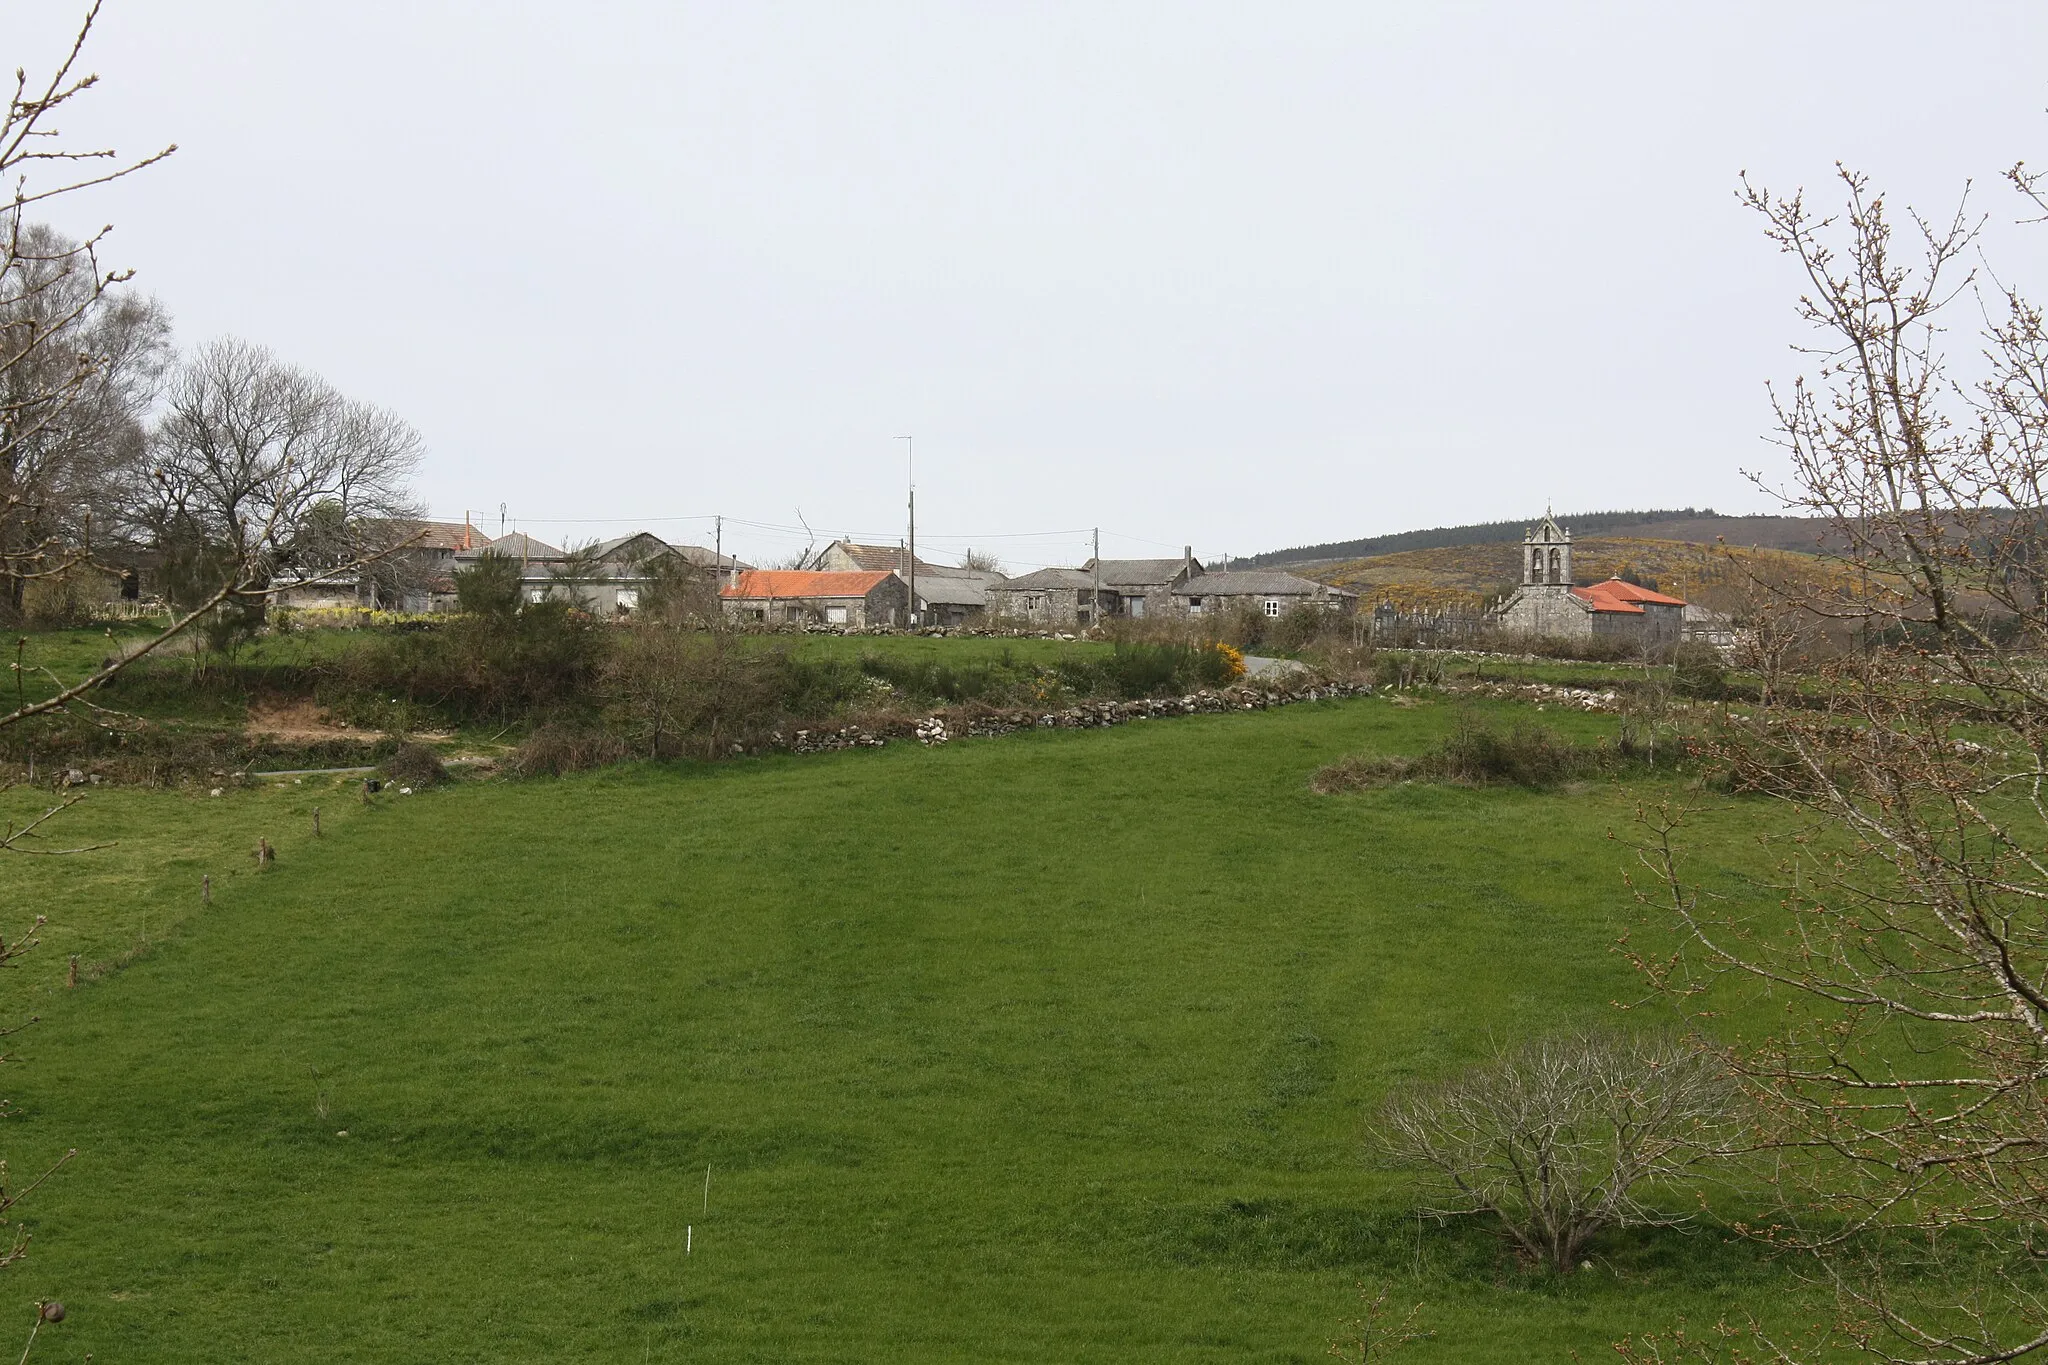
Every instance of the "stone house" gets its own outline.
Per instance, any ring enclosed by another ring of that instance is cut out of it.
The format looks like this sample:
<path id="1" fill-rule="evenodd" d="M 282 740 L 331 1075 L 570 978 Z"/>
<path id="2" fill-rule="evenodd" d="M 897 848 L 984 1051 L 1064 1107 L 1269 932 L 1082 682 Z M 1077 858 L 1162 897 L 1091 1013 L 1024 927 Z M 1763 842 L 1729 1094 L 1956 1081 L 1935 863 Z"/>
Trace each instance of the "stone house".
<path id="1" fill-rule="evenodd" d="M 1308 606 L 1348 613 L 1356 610 L 1358 595 L 1354 592 L 1276 570 L 1229 570 L 1221 572 L 1198 574 L 1177 586 L 1172 599 L 1182 614 L 1198 617 L 1241 608 L 1276 618 L 1297 607 Z"/>
<path id="2" fill-rule="evenodd" d="M 273 603 L 285 609 L 378 608 L 416 613 L 454 609 L 453 577 L 459 553 L 486 545 L 487 538 L 467 522 L 379 522 L 370 532 L 402 543 L 398 549 L 366 568 L 354 565 L 327 573 L 308 571 L 294 577 L 282 574 L 274 583 Z"/>
<path id="3" fill-rule="evenodd" d="M 841 539 L 830 543 L 816 558 L 815 567 L 822 571 L 893 571 L 916 587 L 916 624 L 951 627 L 977 624 L 987 616 L 989 607 L 986 588 L 1006 581 L 1001 573 L 929 562 L 918 557 L 911 573 L 912 560 L 905 546 L 877 546 Z"/>
<path id="4" fill-rule="evenodd" d="M 892 571 L 799 571 L 750 569 L 738 573 L 719 593 L 729 619 L 771 625 L 808 623 L 851 628 L 903 625 L 910 609 L 907 582 Z"/>
<path id="5" fill-rule="evenodd" d="M 1175 558 L 1128 560 L 1099 560 L 1099 575 L 1102 588 L 1115 592 L 1116 600 L 1105 605 L 1105 613 L 1137 619 L 1169 616 L 1175 612 L 1177 592 L 1189 579 L 1204 572 L 1203 566 L 1192 556 L 1191 547 L 1184 547 L 1183 555 Z M 1082 565 L 1079 571 L 1092 577 L 1098 572 L 1098 561 L 1091 559 Z"/>
<path id="6" fill-rule="evenodd" d="M 1098 588 L 1094 573 L 1070 568 L 1047 568 L 990 586 L 985 590 L 989 614 L 1010 622 L 1057 630 L 1086 629 L 1118 611 L 1122 600 L 1118 591 L 1104 583 Z"/>
<path id="7" fill-rule="evenodd" d="M 641 592 L 661 569 L 660 561 L 673 556 L 715 582 L 747 568 L 739 561 L 701 547 L 672 545 L 647 532 L 631 533 L 567 551 L 516 532 L 454 555 L 455 567 L 467 567 L 489 551 L 520 561 L 520 593 L 526 601 L 538 602 L 552 596 L 563 597 L 582 610 L 604 617 L 627 615 L 638 608 Z"/>
<path id="8" fill-rule="evenodd" d="M 989 577 L 956 573 L 927 574 L 920 569 L 915 585 L 917 624 L 941 627 L 960 627 L 978 624 L 987 618 Z M 999 576 L 991 576 L 997 583 L 1002 581 Z"/>
<path id="9" fill-rule="evenodd" d="M 1687 605 L 1686 601 L 1616 579 L 1584 586 L 1572 583 L 1572 537 L 1547 514 L 1542 522 L 1526 534 L 1521 559 L 1523 583 L 1496 608 L 1494 617 L 1501 629 L 1519 634 L 1567 638 L 1617 637 L 1631 639 L 1649 648 L 1676 643 L 1684 635 Z"/>

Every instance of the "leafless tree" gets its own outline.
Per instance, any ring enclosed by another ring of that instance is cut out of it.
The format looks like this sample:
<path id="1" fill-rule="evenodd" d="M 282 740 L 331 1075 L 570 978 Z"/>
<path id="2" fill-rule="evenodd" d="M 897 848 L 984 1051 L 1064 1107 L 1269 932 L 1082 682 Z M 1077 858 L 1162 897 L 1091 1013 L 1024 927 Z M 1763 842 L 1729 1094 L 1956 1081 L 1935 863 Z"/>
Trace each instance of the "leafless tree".
<path id="1" fill-rule="evenodd" d="M 75 243 L 43 225 L 10 226 L 7 269 L 0 273 L 0 613 L 20 617 L 30 578 L 59 569 L 93 548 L 95 524 L 104 532 L 111 525 L 122 471 L 139 460 L 144 417 L 167 359 L 169 331 L 167 316 L 155 301 L 124 290 L 108 290 Z"/>
<path id="2" fill-rule="evenodd" d="M 1702 1162 L 1731 1148 L 1739 1136 L 1733 1085 L 1717 1052 L 1669 1037 L 1586 1033 L 1526 1043 L 1437 1086 L 1390 1100 L 1374 1135 L 1393 1163 L 1420 1168 L 1435 1178 L 1433 1216 L 1477 1215 L 1497 1220 L 1528 1258 L 1558 1273 L 1575 1269 L 1591 1237 L 1610 1227 L 1676 1225 L 1689 1217 L 1652 1202 L 1691 1175 Z"/>
<path id="3" fill-rule="evenodd" d="M 1741 785 L 1803 818 L 1775 822 L 1783 872 L 1780 904 L 1752 913 L 1706 894 L 1683 879 L 1680 810 L 1649 812 L 1641 854 L 1661 902 L 1683 933 L 1678 955 L 1638 961 L 1657 984 L 1684 998 L 1744 981 L 1806 1001 L 1782 1030 L 1745 1052 L 1740 1072 L 1777 1127 L 1783 1240 L 1812 1252 L 1842 1295 L 1837 1339 L 1888 1360 L 1994 1363 L 2048 1349 L 2048 1304 L 2036 1267 L 2048 1228 L 2048 780 L 2048 497 L 2048 330 L 2016 287 L 1971 274 L 1981 223 L 1961 212 L 1935 223 L 1907 214 L 1904 231 L 1862 175 L 1841 172 L 1845 208 L 1833 217 L 1754 188 L 1745 197 L 1807 282 L 1799 313 L 1813 329 L 1812 371 L 1778 402 L 1779 433 L 1793 468 L 1786 503 L 1829 521 L 1844 569 L 1833 588 L 1807 589 L 1785 605 L 1837 625 L 1853 643 L 1753 715 L 1738 716 L 1706 743 Z M 1967 1302 L 1902 1304 L 1885 1291 L 1882 1264 L 1854 1258 L 1910 1234 L 1928 1255 L 1967 1235 L 1991 1267 Z M 1974 313 L 1978 356 L 1950 354 L 1944 323 Z M 2038 208 L 2041 183 L 2018 167 L 2010 181 Z M 1776 1359 L 1817 1358 L 1773 1346 Z"/>
<path id="4" fill-rule="evenodd" d="M 81 463 L 119 437 L 122 419 L 133 421 L 134 387 L 148 376 L 151 353 L 161 349 L 161 316 L 124 289 L 130 273 L 109 269 L 101 260 L 107 227 L 80 239 L 69 239 L 34 221 L 76 193 L 134 173 L 174 152 L 174 147 L 131 161 L 108 149 L 81 150 L 67 144 L 53 122 L 63 109 L 95 86 L 97 77 L 78 74 L 78 61 L 99 9 L 96 3 L 49 80 L 32 86 L 24 69 L 0 114 L 0 288 L 0 590 L 0 605 L 17 609 L 25 581 L 34 576 L 64 573 L 90 553 L 65 523 L 77 511 Z"/>
<path id="5" fill-rule="evenodd" d="M 391 534 L 420 516 L 408 483 L 422 456 L 419 435 L 404 421 L 386 410 L 345 398 L 321 378 L 282 362 L 265 348 L 225 338 L 203 347 L 176 372 L 169 385 L 164 412 L 150 436 L 147 466 L 137 483 L 133 519 L 161 544 L 186 537 L 223 550 L 251 581 L 265 583 L 280 570 L 332 572 L 391 548 Z"/>

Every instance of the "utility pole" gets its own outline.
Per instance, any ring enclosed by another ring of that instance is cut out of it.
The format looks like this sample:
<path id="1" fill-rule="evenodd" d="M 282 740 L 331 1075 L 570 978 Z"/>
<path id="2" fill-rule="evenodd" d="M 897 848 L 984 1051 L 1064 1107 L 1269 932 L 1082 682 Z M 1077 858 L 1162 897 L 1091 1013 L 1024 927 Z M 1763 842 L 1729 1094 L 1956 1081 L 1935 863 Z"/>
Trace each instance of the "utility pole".
<path id="1" fill-rule="evenodd" d="M 920 621 L 917 593 L 917 560 L 915 546 L 915 493 L 914 470 L 914 440 L 906 435 L 906 442 L 908 510 L 908 621 L 914 628 Z"/>
<path id="2" fill-rule="evenodd" d="M 1101 611 L 1100 532 L 1098 527 L 1093 529 L 1093 556 L 1091 561 L 1093 569 L 1093 595 L 1090 612 L 1091 625 L 1099 626 Z"/>

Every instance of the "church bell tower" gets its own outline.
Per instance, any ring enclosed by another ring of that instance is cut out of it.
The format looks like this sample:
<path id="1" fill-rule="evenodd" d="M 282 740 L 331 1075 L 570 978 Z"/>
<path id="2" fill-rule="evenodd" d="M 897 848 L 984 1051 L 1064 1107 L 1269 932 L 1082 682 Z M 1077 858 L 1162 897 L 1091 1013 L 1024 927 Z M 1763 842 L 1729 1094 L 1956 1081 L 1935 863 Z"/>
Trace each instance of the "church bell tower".
<path id="1" fill-rule="evenodd" d="M 1552 515 L 1547 509 L 1545 517 L 1533 530 L 1525 532 L 1522 582 L 1524 586 L 1558 586 L 1568 589 L 1572 582 L 1571 559 L 1572 550 L 1570 533 L 1559 528 Z"/>

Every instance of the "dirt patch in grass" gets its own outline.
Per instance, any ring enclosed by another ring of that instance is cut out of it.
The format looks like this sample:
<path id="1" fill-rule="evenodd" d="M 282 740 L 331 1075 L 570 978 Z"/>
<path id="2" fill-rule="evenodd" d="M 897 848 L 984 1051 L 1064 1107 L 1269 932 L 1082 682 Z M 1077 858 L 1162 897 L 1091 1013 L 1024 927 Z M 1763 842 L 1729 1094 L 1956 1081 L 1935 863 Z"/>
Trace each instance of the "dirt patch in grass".
<path id="1" fill-rule="evenodd" d="M 308 743 L 335 740 L 377 741 L 393 737 L 379 729 L 352 726 L 334 719 L 310 699 L 272 699 L 251 703 L 244 733 L 251 738 L 266 737 L 291 743 Z M 414 738 L 437 742 L 449 739 L 450 735 L 438 732 L 422 732 Z"/>

